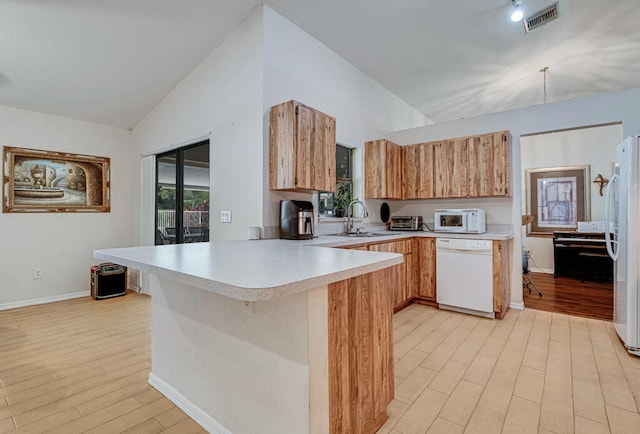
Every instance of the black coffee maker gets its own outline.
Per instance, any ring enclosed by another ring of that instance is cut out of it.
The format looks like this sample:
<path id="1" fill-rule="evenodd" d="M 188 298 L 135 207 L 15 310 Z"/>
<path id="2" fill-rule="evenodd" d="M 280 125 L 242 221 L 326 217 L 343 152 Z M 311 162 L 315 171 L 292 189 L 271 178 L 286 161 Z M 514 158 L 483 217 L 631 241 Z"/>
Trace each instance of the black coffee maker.
<path id="1" fill-rule="evenodd" d="M 312 239 L 314 235 L 314 221 L 313 204 L 307 201 L 287 200 L 281 200 L 280 205 L 280 238 L 296 240 Z"/>

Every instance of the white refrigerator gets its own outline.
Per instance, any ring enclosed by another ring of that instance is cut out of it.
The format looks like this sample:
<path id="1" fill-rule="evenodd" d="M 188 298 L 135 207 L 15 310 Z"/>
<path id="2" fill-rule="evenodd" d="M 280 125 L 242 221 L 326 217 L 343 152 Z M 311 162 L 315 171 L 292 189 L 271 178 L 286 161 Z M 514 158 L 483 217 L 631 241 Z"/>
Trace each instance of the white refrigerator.
<path id="1" fill-rule="evenodd" d="M 618 335 L 624 343 L 629 353 L 640 356 L 640 323 L 639 319 L 640 305 L 638 271 L 640 263 L 640 187 L 640 136 L 630 136 L 617 147 L 615 168 L 607 187 L 605 205 L 605 229 L 607 249 L 614 262 L 614 325 Z M 613 226 L 613 232 L 607 231 Z"/>

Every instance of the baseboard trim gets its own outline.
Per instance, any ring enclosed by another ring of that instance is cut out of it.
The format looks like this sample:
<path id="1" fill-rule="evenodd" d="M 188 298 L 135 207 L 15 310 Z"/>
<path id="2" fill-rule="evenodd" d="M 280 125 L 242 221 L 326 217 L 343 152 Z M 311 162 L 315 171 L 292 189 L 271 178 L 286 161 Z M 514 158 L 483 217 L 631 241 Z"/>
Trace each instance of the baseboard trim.
<path id="1" fill-rule="evenodd" d="M 77 298 L 81 298 L 86 296 L 90 296 L 90 291 L 82 291 L 71 293 L 59 295 L 26 300 L 14 302 L 11 302 L 0 304 L 0 311 L 43 304 L 67 300 Z"/>
<path id="2" fill-rule="evenodd" d="M 150 373 L 148 382 L 178 407 L 210 433 L 217 434 L 232 434 L 232 433 L 188 399 L 164 381 L 152 373 Z"/>
<path id="3" fill-rule="evenodd" d="M 552 269 L 539 268 L 535 267 L 531 267 L 528 269 L 532 272 L 542 273 L 547 274 L 554 274 L 554 270 Z"/>
<path id="4" fill-rule="evenodd" d="M 510 308 L 517 310 L 524 310 L 525 306 L 523 302 L 518 303 L 516 302 L 510 302 L 509 305 Z"/>

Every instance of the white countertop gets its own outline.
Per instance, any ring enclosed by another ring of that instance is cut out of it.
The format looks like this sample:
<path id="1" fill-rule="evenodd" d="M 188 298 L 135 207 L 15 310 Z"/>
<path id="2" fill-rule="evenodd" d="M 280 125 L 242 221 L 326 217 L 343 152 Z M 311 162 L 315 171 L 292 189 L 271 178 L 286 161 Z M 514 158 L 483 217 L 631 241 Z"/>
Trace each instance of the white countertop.
<path id="1" fill-rule="evenodd" d="M 513 233 L 455 234 L 415 231 L 405 231 L 386 236 L 364 237 L 350 237 L 323 235 L 311 240 L 273 240 L 223 241 L 204 243 L 107 249 L 94 251 L 94 257 L 100 259 L 148 271 L 162 277 L 178 281 L 236 299 L 248 301 L 271 300 L 339 281 L 402 263 L 402 254 L 339 249 L 333 248 L 368 243 L 382 242 L 417 237 L 463 238 L 498 240 L 513 239 Z"/>
<path id="2" fill-rule="evenodd" d="M 315 240 L 294 241 L 286 240 L 226 241 L 172 245 L 105 249 L 94 251 L 94 257 L 100 259 L 152 272 L 160 277 L 174 280 L 236 299 L 248 301 L 261 301 L 275 299 L 378 270 L 402 263 L 403 259 L 401 254 L 359 251 L 319 247 L 311 249 L 310 245 L 320 244 Z"/>

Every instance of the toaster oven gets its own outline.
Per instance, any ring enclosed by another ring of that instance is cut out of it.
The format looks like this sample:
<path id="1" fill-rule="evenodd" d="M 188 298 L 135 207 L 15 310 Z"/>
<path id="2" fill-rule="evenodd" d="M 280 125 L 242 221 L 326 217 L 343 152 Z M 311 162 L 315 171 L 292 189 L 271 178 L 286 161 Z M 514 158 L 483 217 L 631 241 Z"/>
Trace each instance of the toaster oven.
<path id="1" fill-rule="evenodd" d="M 390 229 L 393 230 L 418 231 L 422 230 L 422 216 L 392 216 L 390 222 Z"/>

